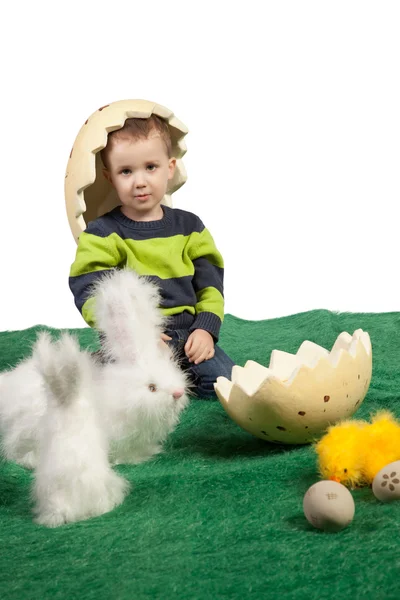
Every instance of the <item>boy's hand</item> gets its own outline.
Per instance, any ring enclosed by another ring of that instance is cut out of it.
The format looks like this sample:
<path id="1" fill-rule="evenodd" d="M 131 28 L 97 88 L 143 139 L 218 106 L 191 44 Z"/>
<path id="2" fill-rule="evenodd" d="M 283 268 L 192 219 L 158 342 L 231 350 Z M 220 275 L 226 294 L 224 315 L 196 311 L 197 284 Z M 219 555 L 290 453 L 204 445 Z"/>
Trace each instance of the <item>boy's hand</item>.
<path id="1" fill-rule="evenodd" d="M 214 340 L 210 333 L 202 329 L 195 329 L 189 336 L 184 348 L 186 355 L 190 362 L 194 362 L 195 364 L 199 364 L 205 360 L 208 360 L 213 357 L 215 352 L 214 347 Z"/>
<path id="2" fill-rule="evenodd" d="M 171 349 L 166 342 L 167 341 L 172 339 L 171 337 L 163 333 L 161 333 L 161 338 L 159 344 L 161 348 L 165 350 L 166 348 L 169 352 L 173 353 Z"/>
<path id="3" fill-rule="evenodd" d="M 172 339 L 171 337 L 164 333 L 161 333 L 161 340 L 166 341 L 168 341 Z"/>

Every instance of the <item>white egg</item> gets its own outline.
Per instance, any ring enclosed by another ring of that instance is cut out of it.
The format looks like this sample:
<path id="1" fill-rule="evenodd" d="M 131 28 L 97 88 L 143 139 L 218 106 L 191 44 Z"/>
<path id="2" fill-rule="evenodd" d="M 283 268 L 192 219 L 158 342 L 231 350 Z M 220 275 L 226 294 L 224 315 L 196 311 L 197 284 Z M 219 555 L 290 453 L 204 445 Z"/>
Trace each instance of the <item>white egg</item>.
<path id="1" fill-rule="evenodd" d="M 396 461 L 387 465 L 380 470 L 375 477 L 372 484 L 372 489 L 376 498 L 383 502 L 390 502 L 396 500 L 400 500 L 400 461 Z"/>
<path id="2" fill-rule="evenodd" d="M 330 480 L 324 480 L 316 483 L 309 488 L 304 497 L 303 504 L 304 513 L 310 524 L 319 529 L 329 532 L 337 532 L 345 528 L 352 522 L 355 511 L 355 506 L 353 498 L 349 490 L 341 484 Z"/>

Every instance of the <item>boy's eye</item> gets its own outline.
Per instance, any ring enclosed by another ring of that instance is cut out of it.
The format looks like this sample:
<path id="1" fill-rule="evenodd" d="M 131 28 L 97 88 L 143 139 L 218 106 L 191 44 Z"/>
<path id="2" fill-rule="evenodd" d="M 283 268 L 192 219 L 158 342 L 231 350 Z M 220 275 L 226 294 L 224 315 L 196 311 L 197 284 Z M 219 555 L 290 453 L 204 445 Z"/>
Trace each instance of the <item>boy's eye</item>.
<path id="1" fill-rule="evenodd" d="M 151 171 L 155 170 L 156 169 L 156 165 L 152 164 L 151 164 L 147 166 L 147 169 Z"/>
<path id="2" fill-rule="evenodd" d="M 120 172 L 123 174 L 129 174 L 131 172 L 130 169 L 124 169 Z"/>

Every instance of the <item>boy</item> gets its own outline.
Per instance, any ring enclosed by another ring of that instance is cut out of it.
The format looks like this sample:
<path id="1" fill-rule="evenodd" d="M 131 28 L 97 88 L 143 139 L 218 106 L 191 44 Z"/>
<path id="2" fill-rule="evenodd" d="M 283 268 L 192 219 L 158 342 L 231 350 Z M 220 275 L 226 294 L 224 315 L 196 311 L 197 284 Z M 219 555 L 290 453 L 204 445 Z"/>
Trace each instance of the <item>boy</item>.
<path id="1" fill-rule="evenodd" d="M 183 368 L 188 370 L 194 385 L 193 393 L 203 398 L 215 397 L 213 385 L 219 375 L 230 379 L 234 363 L 216 344 L 224 314 L 223 283 L 223 260 L 210 234 L 198 217 L 192 213 L 160 205 L 174 174 L 177 159 L 171 156 L 172 146 L 168 125 L 159 117 L 153 114 L 149 119 L 135 118 L 127 119 L 123 127 L 109 134 L 107 144 L 101 152 L 104 167 L 103 174 L 115 189 L 121 205 L 90 223 L 80 237 L 75 260 L 71 267 L 69 282 L 77 306 L 88 325 L 94 326 L 93 301 L 90 297 L 90 286 L 109 269 L 128 267 L 156 282 L 160 288 L 162 297 L 161 310 L 169 317 L 168 326 L 161 339 L 177 350 Z"/>

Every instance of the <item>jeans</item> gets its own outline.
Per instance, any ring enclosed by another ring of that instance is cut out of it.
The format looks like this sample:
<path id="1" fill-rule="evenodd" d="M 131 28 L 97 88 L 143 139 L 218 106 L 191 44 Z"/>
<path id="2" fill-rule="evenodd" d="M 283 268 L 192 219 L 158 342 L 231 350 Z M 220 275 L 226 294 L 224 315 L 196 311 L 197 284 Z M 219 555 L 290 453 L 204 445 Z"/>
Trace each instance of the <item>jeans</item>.
<path id="1" fill-rule="evenodd" d="M 217 377 L 222 376 L 231 379 L 232 368 L 235 364 L 225 352 L 216 344 L 214 357 L 199 364 L 190 363 L 185 354 L 184 347 L 191 332 L 185 329 L 178 329 L 176 330 L 167 330 L 163 333 L 173 338 L 165 342 L 176 352 L 182 370 L 188 374 L 193 386 L 190 391 L 190 395 L 194 395 L 206 399 L 216 398 L 213 384 L 216 382 Z"/>

